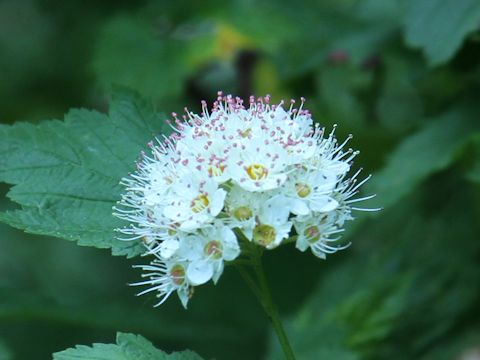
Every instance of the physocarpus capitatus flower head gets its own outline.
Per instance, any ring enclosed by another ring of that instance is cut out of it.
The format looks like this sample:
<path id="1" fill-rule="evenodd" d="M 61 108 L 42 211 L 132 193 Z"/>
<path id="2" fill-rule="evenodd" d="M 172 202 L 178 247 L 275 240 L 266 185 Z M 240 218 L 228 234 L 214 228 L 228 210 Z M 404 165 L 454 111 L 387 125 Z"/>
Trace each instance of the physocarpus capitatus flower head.
<path id="1" fill-rule="evenodd" d="M 226 262 L 233 261 L 242 254 L 240 238 L 267 249 L 274 249 L 287 241 L 296 241 L 296 248 L 302 251 L 309 249 L 320 259 L 348 245 L 337 243 L 346 221 L 353 219 L 351 210 L 370 210 L 356 207 L 352 204 L 372 197 L 355 198 L 359 188 L 369 177 L 357 182 L 358 171 L 349 176 L 353 158 L 359 153 L 345 147 L 350 137 L 340 144 L 334 136 L 335 128 L 327 134 L 324 129 L 314 122 L 302 99 L 297 109 L 293 99 L 287 107 L 283 102 L 271 105 L 269 96 L 257 99 L 250 97 L 248 106 L 239 98 L 220 93 L 210 112 L 203 101 L 201 115 L 187 111 L 182 121 L 174 114 L 173 133 L 149 144 L 151 152 L 142 156 L 135 172 L 123 180 L 125 192 L 115 211 L 116 216 L 128 221 L 130 225 L 118 230 L 123 234 L 122 240 L 142 241 L 146 248 L 146 254 L 154 258 L 150 264 L 141 266 L 146 280 L 135 284 L 150 286 L 140 294 L 155 291 L 160 305 L 175 291 L 185 307 L 195 287 L 211 280 L 216 283 L 222 274 Z"/>

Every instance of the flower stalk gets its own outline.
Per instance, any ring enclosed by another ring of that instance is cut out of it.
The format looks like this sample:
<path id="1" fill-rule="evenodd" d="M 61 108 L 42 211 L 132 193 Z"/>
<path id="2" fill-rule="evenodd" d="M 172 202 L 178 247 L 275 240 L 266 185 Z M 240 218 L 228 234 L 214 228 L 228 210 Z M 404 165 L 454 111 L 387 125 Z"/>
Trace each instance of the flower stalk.
<path id="1" fill-rule="evenodd" d="M 278 310 L 271 293 L 261 259 L 264 249 L 261 247 L 251 243 L 240 231 L 236 231 L 237 236 L 239 236 L 241 242 L 244 247 L 248 262 L 236 263 L 237 269 L 244 280 L 257 298 L 270 321 L 274 329 L 286 359 L 289 360 L 296 360 L 295 356 L 286 333 L 283 327 Z M 248 264 L 253 271 L 254 275 L 253 278 L 245 267 Z"/>

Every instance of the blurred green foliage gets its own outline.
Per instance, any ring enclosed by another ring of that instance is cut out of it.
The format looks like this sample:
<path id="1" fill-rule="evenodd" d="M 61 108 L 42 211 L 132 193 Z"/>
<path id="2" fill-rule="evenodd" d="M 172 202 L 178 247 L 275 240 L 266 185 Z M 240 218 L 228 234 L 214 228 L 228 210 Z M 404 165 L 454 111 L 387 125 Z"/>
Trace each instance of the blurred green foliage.
<path id="1" fill-rule="evenodd" d="M 384 210 L 370 217 L 361 217 L 349 227 L 347 237 L 354 244 L 349 249 L 321 261 L 287 246 L 265 255 L 266 267 L 298 359 L 459 359 L 480 347 L 480 245 L 479 241 L 480 191 L 480 2 L 471 0 L 364 0 L 255 2 L 251 0 L 217 1 L 104 1 L 0 0 L 0 122 L 61 119 L 70 107 L 87 107 L 106 112 L 112 88 L 119 85 L 133 88 L 163 113 L 180 112 L 186 105 L 198 111 L 200 99 L 212 100 L 220 89 L 243 96 L 270 93 L 274 99 L 305 96 L 316 120 L 327 127 L 338 124 L 339 137 L 354 133 L 352 146 L 363 151 L 356 161 L 374 175 L 366 190 L 378 194 L 372 205 L 384 206 Z M 108 251 L 76 246 L 73 242 L 29 235 L 0 224 L 0 359 L 49 359 L 52 353 L 80 344 L 113 343 L 116 331 L 141 334 L 165 351 L 192 349 L 206 359 L 282 359 L 266 318 L 239 276 L 230 268 L 217 286 L 206 286 L 196 293 L 187 312 L 173 299 L 159 309 L 152 309 L 153 299 L 133 297 L 135 290 L 125 286 L 139 275 L 130 265 L 143 260 L 112 257 Z M 44 139 L 31 139 L 33 147 L 12 149 L 17 137 L 28 135 L 5 126 L 0 133 L 0 177 L 10 183 L 29 180 L 11 169 L 42 143 L 45 148 L 78 142 L 94 120 L 81 111 L 68 115 L 75 131 L 53 128 Z M 1 211 L 16 207 L 3 196 L 10 188 L 1 184 Z M 11 195 L 18 200 L 22 192 Z"/>

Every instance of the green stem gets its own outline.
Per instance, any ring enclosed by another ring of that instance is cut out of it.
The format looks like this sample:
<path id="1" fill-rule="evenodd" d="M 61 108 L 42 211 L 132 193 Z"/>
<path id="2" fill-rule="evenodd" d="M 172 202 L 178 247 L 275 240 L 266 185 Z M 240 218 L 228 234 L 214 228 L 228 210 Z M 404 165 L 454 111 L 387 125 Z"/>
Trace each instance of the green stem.
<path id="1" fill-rule="evenodd" d="M 260 302 L 264 310 L 273 326 L 285 356 L 286 360 L 295 360 L 295 356 L 285 331 L 281 322 L 278 310 L 274 302 L 269 288 L 267 279 L 262 265 L 261 258 L 264 249 L 248 241 L 244 242 L 245 238 L 241 232 L 237 232 L 237 236 L 240 238 L 244 245 L 246 252 L 249 256 L 249 260 L 254 272 L 257 281 L 255 281 L 247 270 L 242 265 L 238 264 L 236 266 L 242 277 Z"/>
<path id="2" fill-rule="evenodd" d="M 237 265 L 236 267 L 244 281 L 246 282 L 249 287 L 258 299 L 259 299 L 263 296 L 262 295 L 261 291 L 246 269 L 242 266 L 241 265 Z"/>
<path id="3" fill-rule="evenodd" d="M 273 326 L 285 356 L 287 360 L 295 360 L 295 356 L 281 321 L 278 310 L 273 300 L 268 284 L 261 260 L 261 253 L 253 257 L 253 265 L 255 273 L 257 277 L 261 293 L 263 295 L 261 299 L 259 299 L 265 311 Z"/>

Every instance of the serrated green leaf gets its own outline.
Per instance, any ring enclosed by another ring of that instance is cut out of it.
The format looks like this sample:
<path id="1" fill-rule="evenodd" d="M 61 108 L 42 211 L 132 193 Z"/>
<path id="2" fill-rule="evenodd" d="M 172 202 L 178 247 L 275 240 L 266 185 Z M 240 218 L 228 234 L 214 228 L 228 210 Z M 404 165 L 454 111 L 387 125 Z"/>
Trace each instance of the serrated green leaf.
<path id="1" fill-rule="evenodd" d="M 150 106 L 130 91 L 119 90 L 114 94 L 108 115 L 83 109 L 70 111 L 63 121 L 47 121 L 37 125 L 18 123 L 12 126 L 0 126 L 0 180 L 14 185 L 8 195 L 10 199 L 21 205 L 21 209 L 0 213 L 0 220 L 31 233 L 54 236 L 76 241 L 81 245 L 102 248 L 111 248 L 114 255 L 136 256 L 143 249 L 138 243 L 115 240 L 114 229 L 123 224 L 112 216 L 112 207 L 120 198 L 121 190 L 120 179 L 134 169 L 134 162 L 148 141 L 161 131 L 163 122 L 159 114 Z"/>
<path id="2" fill-rule="evenodd" d="M 382 206 L 386 207 L 391 205 L 414 189 L 419 183 L 430 175 L 447 167 L 455 160 L 458 151 L 467 143 L 473 133 L 480 130 L 480 126 L 473 121 L 479 114 L 467 106 L 449 112 L 430 121 L 419 131 L 410 136 L 405 138 L 389 157 L 387 164 L 381 171 L 377 173 L 367 185 L 367 192 L 376 193 Z"/>
<path id="3" fill-rule="evenodd" d="M 480 20 L 480 2 L 477 0 L 410 0 L 405 20 L 405 39 L 410 46 L 422 48 L 430 64 L 435 65 L 441 64 L 449 60 L 460 47 L 466 35 L 467 35 L 479 26 Z"/>
<path id="4" fill-rule="evenodd" d="M 71 360 L 75 359 L 96 360 L 203 360 L 200 356 L 191 351 L 177 352 L 169 354 L 155 348 L 152 343 L 141 336 L 132 334 L 122 333 L 117 333 L 116 344 L 102 344 L 100 343 L 94 344 L 90 347 L 82 345 L 78 345 L 74 348 L 68 349 L 64 351 L 53 354 L 53 360 Z"/>

